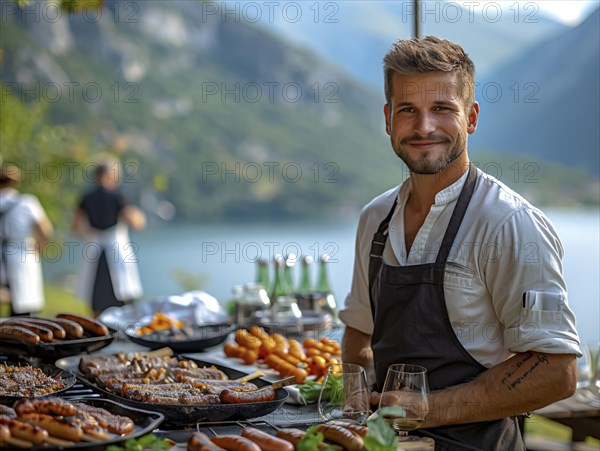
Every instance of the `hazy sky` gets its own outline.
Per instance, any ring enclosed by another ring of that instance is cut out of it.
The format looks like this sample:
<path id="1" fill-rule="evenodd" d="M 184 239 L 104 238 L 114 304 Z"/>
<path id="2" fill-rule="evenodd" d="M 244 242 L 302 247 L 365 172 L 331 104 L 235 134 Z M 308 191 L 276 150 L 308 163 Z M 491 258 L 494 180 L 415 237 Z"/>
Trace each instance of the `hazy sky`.
<path id="1" fill-rule="evenodd" d="M 553 18 L 568 25 L 576 25 L 584 19 L 595 9 L 600 5 L 600 0 L 543 0 L 531 1 L 523 0 L 518 2 L 523 10 L 528 4 L 526 11 L 531 12 L 531 4 L 536 5 L 540 11 Z M 474 0 L 482 5 L 478 6 L 481 8 L 487 3 L 494 3 L 486 0 Z M 514 5 L 516 2 L 509 2 Z"/>
<path id="2" fill-rule="evenodd" d="M 567 24 L 577 24 L 595 9 L 598 8 L 599 4 L 598 0 L 589 0 L 585 1 L 571 0 L 552 0 L 539 2 L 540 6 L 546 13 L 550 14 L 555 18 Z"/>

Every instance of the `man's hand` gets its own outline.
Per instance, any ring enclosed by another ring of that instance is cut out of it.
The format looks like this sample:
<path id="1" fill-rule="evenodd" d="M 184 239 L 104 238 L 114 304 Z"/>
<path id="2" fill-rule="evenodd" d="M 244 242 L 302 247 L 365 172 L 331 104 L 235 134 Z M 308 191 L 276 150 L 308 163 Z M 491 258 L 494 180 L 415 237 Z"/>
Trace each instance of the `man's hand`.
<path id="1" fill-rule="evenodd" d="M 371 405 L 376 407 L 379 405 L 381 396 L 380 392 L 374 391 L 370 393 L 369 402 Z"/>

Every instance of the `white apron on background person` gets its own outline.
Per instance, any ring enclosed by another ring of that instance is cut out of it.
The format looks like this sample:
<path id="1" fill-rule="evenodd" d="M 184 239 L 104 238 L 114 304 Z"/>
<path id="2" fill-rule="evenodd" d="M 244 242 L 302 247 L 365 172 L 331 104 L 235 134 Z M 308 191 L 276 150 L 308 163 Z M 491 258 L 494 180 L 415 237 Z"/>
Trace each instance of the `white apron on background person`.
<path id="1" fill-rule="evenodd" d="M 35 196 L 25 194 L 19 195 L 18 191 L 11 189 L 4 189 L 0 195 L 0 210 L 7 211 L 0 220 L 0 235 L 6 242 L 5 262 L 0 262 L 0 284 L 9 287 L 13 313 L 18 314 L 42 311 L 45 303 L 44 299 L 41 257 L 36 248 L 36 241 L 33 237 L 33 227 L 45 214 L 39 202 Z"/>
<path id="2" fill-rule="evenodd" d="M 91 301 L 98 264 L 102 251 L 105 252 L 114 294 L 118 300 L 125 301 L 140 298 L 143 292 L 138 270 L 137 258 L 135 252 L 137 245 L 129 240 L 128 227 L 123 223 L 119 223 L 115 226 L 104 230 L 94 229 L 94 234 L 88 238 L 82 249 L 82 258 L 80 274 L 76 288 L 76 295 L 83 300 Z"/>

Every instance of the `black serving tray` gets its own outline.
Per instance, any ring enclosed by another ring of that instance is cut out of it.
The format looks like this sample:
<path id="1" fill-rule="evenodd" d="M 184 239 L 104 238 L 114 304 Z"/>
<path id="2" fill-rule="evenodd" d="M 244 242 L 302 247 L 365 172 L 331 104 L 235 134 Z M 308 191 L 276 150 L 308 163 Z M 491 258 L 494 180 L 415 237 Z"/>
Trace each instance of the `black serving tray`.
<path id="1" fill-rule="evenodd" d="M 101 451 L 105 450 L 109 445 L 118 445 L 129 439 L 137 438 L 148 434 L 155 430 L 161 423 L 164 418 L 162 414 L 152 411 L 133 408 L 108 399 L 94 398 L 82 398 L 80 399 L 69 399 L 69 401 L 78 402 L 105 409 L 111 413 L 117 415 L 126 416 L 132 419 L 135 424 L 135 429 L 132 433 L 121 436 L 116 435 L 108 440 L 102 440 L 87 442 L 80 442 L 70 446 L 54 446 L 46 444 L 41 446 L 35 446 L 29 449 L 47 451 L 70 450 Z M 23 449 L 21 448 L 6 448 L 3 444 L 2 449 Z"/>
<path id="2" fill-rule="evenodd" d="M 45 362 L 53 362 L 59 358 L 93 352 L 103 348 L 110 344 L 116 339 L 118 334 L 116 330 L 109 327 L 109 334 L 104 336 L 87 336 L 77 339 L 70 339 L 56 340 L 52 342 L 41 342 L 37 344 L 26 344 L 18 341 L 6 340 L 0 340 L 0 354 L 8 355 L 27 356 L 38 358 Z"/>
<path id="3" fill-rule="evenodd" d="M 58 367 L 72 372 L 85 383 L 91 386 L 108 398 L 131 407 L 142 409 L 147 409 L 161 413 L 164 417 L 164 421 L 172 428 L 182 428 L 202 422 L 211 422 L 237 419 L 241 420 L 255 418 L 267 415 L 280 407 L 288 397 L 288 392 L 283 388 L 275 389 L 275 399 L 271 401 L 234 404 L 192 405 L 170 404 L 152 404 L 129 399 L 108 391 L 87 379 L 79 369 L 80 356 L 72 356 L 55 361 Z M 247 374 L 225 366 L 191 358 L 186 359 L 196 361 L 199 367 L 213 366 L 222 371 L 231 379 L 236 379 Z M 251 381 L 259 387 L 270 385 L 271 382 L 259 378 Z"/>
<path id="4" fill-rule="evenodd" d="M 234 332 L 236 328 L 235 325 L 224 323 L 214 324 L 199 325 L 189 328 L 191 333 L 188 337 L 182 334 L 174 336 L 170 336 L 168 331 L 162 331 L 140 336 L 135 335 L 135 333 L 127 333 L 128 340 L 154 350 L 165 347 L 170 347 L 175 353 L 192 352 L 200 352 L 207 348 L 213 347 L 222 343 L 227 339 L 228 335 Z"/>
<path id="5" fill-rule="evenodd" d="M 12 366 L 30 366 L 36 368 L 40 368 L 44 374 L 59 380 L 64 383 L 64 388 L 38 397 L 55 396 L 71 388 L 77 381 L 76 376 L 71 372 L 67 370 L 58 368 L 56 366 L 48 364 L 33 362 L 16 362 L 4 361 L 1 365 Z M 11 395 L 0 393 L 0 404 L 11 406 L 15 401 L 24 397 L 21 395 Z"/>

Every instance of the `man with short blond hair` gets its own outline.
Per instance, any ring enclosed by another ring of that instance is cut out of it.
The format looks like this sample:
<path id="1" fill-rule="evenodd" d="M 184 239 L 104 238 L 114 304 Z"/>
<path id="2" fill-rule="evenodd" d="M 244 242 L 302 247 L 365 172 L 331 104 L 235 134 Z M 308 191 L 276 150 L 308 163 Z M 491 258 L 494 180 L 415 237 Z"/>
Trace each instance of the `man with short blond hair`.
<path id="1" fill-rule="evenodd" d="M 377 197 L 362 210 L 357 232 L 355 265 L 352 287 L 340 316 L 346 327 L 343 340 L 343 361 L 364 365 L 377 388 L 381 391 L 388 367 L 395 363 L 415 364 L 427 368 L 430 388 L 429 413 L 422 428 L 414 433 L 435 438 L 437 449 L 524 450 L 516 416 L 572 395 L 576 382 L 576 356 L 581 355 L 574 315 L 568 306 L 566 286 L 562 274 L 563 249 L 552 224 L 543 213 L 505 185 L 474 167 L 467 153 L 468 136 L 476 131 L 480 109 L 474 97 L 474 64 L 459 45 L 433 36 L 398 41 L 384 58 L 386 130 L 393 149 L 411 171 L 408 180 Z"/>

